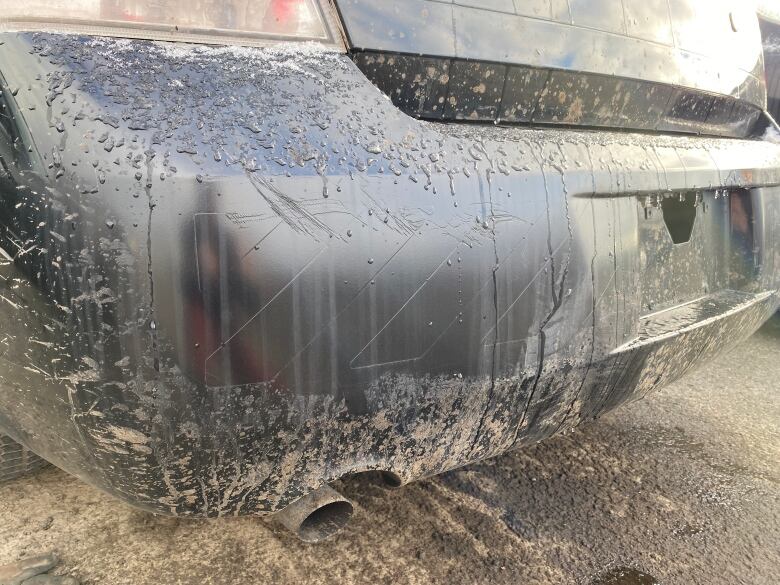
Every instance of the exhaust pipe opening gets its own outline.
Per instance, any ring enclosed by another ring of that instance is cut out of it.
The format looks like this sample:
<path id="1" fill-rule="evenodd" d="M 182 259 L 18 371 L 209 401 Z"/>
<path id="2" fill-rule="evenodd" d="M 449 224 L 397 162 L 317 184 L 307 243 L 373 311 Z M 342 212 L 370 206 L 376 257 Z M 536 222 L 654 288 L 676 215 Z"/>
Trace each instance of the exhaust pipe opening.
<path id="1" fill-rule="evenodd" d="M 331 503 L 316 509 L 304 519 L 298 529 L 297 534 L 300 539 L 306 542 L 319 542 L 337 533 L 346 526 L 353 513 L 353 507 L 351 503 L 344 501 Z"/>
<path id="2" fill-rule="evenodd" d="M 381 471 L 380 474 L 383 487 L 387 489 L 397 489 L 403 486 L 403 482 L 401 477 L 394 473 L 389 471 Z"/>
<path id="3" fill-rule="evenodd" d="M 354 510 L 352 504 L 340 494 L 327 485 L 319 488 L 294 502 L 276 514 L 275 518 L 302 541 L 312 543 L 322 541 L 334 535 L 343 529 L 351 518 Z"/>

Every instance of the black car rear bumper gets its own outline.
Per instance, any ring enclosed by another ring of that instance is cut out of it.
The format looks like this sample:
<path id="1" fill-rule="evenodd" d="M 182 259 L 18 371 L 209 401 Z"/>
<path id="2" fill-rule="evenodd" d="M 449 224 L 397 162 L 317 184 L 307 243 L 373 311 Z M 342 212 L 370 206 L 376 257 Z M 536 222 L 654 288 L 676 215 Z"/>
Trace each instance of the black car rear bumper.
<path id="1" fill-rule="evenodd" d="M 4 112 L 0 170 L 2 247 L 9 259 L 0 270 L 0 429 L 65 469 L 139 507 L 166 514 L 209 515 L 274 512 L 318 485 L 355 471 L 382 468 L 406 482 L 465 464 L 568 428 L 679 377 L 689 368 L 753 332 L 777 308 L 780 271 L 780 148 L 769 142 L 436 124 L 415 120 L 398 111 L 345 56 L 299 45 L 291 49 L 220 49 L 66 36 L 5 34 L 0 49 Z"/>

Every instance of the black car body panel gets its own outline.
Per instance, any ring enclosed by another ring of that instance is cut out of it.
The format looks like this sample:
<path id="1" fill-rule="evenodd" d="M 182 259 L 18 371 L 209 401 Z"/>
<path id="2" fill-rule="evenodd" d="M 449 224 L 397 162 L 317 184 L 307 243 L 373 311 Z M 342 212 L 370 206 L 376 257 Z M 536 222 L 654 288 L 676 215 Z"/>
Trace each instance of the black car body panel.
<path id="1" fill-rule="evenodd" d="M 613 1 L 508 0 L 443 2 L 439 0 L 400 0 L 392 2 L 365 0 L 339 0 L 338 5 L 351 46 L 360 53 L 355 61 L 404 111 L 422 118 L 597 126 L 671 132 L 688 132 L 743 137 L 766 104 L 762 45 L 757 18 L 750 4 L 707 0 L 629 0 Z"/>
<path id="2" fill-rule="evenodd" d="M 747 3 L 701 0 L 622 0 L 618 3 L 605 0 L 460 0 L 453 2 L 437 0 L 395 0 L 391 2 L 376 2 L 369 0 L 337 0 L 351 46 L 358 49 L 513 64 L 636 79 L 739 97 L 760 106 L 765 102 L 762 89 L 762 50 L 754 7 Z"/>
<path id="3" fill-rule="evenodd" d="M 760 22 L 765 58 L 765 66 L 767 93 L 767 110 L 775 120 L 780 119 L 780 21 L 762 18 Z"/>
<path id="4" fill-rule="evenodd" d="M 780 146 L 765 141 L 593 131 L 431 123 L 410 117 L 394 106 L 347 56 L 308 45 L 262 49 L 216 48 L 55 34 L 5 33 L 0 36 L 0 192 L 0 243 L 7 259 L 0 268 L 0 429 L 61 467 L 137 507 L 167 515 L 206 516 L 275 512 L 319 485 L 353 472 L 385 469 L 407 482 L 545 438 L 660 387 L 753 332 L 777 308 L 780 273 Z"/>

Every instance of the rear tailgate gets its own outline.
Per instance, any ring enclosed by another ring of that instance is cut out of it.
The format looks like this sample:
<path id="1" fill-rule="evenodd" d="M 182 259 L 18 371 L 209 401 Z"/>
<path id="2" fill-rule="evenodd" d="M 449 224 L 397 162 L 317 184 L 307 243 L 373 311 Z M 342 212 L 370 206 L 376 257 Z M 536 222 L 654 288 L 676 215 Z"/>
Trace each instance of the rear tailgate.
<path id="1" fill-rule="evenodd" d="M 425 119 L 591 126 L 744 137 L 749 135 L 766 104 L 761 39 L 757 17 L 750 6 L 725 1 L 691 0 L 625 0 L 621 2 L 565 0 L 477 0 L 454 2 L 427 0 L 397 0 L 393 2 L 337 0 L 355 62 L 403 111 Z"/>

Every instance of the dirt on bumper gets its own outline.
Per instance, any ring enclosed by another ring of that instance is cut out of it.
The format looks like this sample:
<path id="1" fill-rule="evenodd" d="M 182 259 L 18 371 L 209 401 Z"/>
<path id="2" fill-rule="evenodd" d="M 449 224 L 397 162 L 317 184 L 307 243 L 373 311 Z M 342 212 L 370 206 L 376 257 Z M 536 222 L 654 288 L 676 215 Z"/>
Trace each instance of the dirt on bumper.
<path id="1" fill-rule="evenodd" d="M 63 468 L 139 507 L 166 514 L 211 516 L 273 512 L 326 481 L 367 469 L 389 470 L 406 482 L 459 466 L 566 429 L 677 378 L 693 365 L 752 333 L 777 307 L 780 148 L 764 142 L 584 132 L 448 126 L 415 121 L 396 110 L 345 56 L 304 45 L 288 49 L 226 49 L 60 35 L 4 35 L 0 40 L 0 78 L 11 137 L 0 147 L 1 239 L 8 260 L 1 273 L 0 428 Z M 666 198 L 689 204 L 687 241 L 675 243 Z"/>

